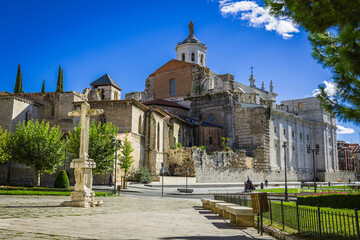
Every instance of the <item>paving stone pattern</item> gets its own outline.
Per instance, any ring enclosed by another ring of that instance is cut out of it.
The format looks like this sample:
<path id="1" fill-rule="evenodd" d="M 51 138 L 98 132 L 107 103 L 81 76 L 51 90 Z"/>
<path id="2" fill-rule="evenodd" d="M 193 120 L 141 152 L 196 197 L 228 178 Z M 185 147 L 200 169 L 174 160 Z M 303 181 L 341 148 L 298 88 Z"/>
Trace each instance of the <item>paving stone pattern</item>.
<path id="1" fill-rule="evenodd" d="M 254 228 L 240 228 L 230 224 L 223 219 L 201 208 L 199 200 L 188 200 L 182 199 L 125 196 L 104 198 L 96 198 L 104 201 L 104 206 L 100 208 L 80 208 L 58 207 L 61 202 L 68 199 L 68 197 L 9 196 L 0 196 L 0 239 L 212 239 L 220 239 L 224 240 L 237 239 L 274 239 L 268 236 L 259 236 Z"/>

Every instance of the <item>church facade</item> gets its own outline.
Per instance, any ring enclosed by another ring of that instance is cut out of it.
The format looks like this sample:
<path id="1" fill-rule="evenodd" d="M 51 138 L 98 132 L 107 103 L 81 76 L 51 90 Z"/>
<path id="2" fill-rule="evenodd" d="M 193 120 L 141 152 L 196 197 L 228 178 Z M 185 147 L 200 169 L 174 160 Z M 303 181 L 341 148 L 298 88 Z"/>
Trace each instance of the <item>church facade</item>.
<path id="1" fill-rule="evenodd" d="M 92 109 L 104 109 L 104 114 L 92 118 L 99 122 L 110 122 L 119 128 L 118 139 L 124 139 L 127 132 L 135 150 L 133 154 L 134 160 L 133 169 L 146 165 L 154 176 L 159 175 L 162 163 L 167 163 L 171 150 L 180 142 L 183 147 L 206 146 L 208 153 L 222 150 L 220 138 L 228 138 L 230 148 L 235 152 L 240 151 L 251 164 L 241 163 L 256 174 L 260 172 L 273 181 L 282 181 L 286 163 L 286 170 L 290 172 L 290 181 L 313 180 L 314 166 L 316 177 L 320 180 L 328 181 L 339 180 L 342 176 L 353 179 L 351 174 L 341 175 L 338 170 L 336 144 L 336 120 L 322 110 L 316 97 L 283 101 L 279 105 L 275 104 L 278 94 L 274 92 L 273 82 L 266 91 L 264 84 L 257 88 L 255 76 L 251 73 L 248 85 L 236 81 L 232 74 L 219 74 L 211 71 L 206 64 L 207 47 L 195 37 L 192 21 L 189 25 L 189 36 L 175 47 L 177 59 L 170 60 L 156 70 L 146 79 L 144 92 L 132 92 L 125 95 L 125 99 L 121 100 L 121 87 L 107 74 L 92 82 L 82 93 L 74 91 L 61 93 L 30 93 L 14 94 L 0 91 L 0 127 L 13 131 L 18 122 L 30 119 L 46 120 L 55 125 L 59 125 L 64 133 L 73 130 L 80 118 L 68 117 L 67 113 L 79 108 L 86 97 Z M 20 166 L 13 163 L 7 163 L 0 166 L 0 181 L 21 182 L 31 181 L 32 173 Z M 107 176 L 95 176 L 94 184 L 107 184 Z M 313 159 L 312 154 L 307 151 L 308 144 L 312 148 L 319 146 L 319 154 Z M 242 175 L 243 167 L 234 171 L 234 176 Z M 52 176 L 43 176 L 44 182 L 51 182 Z M 208 181 L 217 181 L 216 175 L 213 171 L 214 178 Z M 238 181 L 237 176 L 227 181 Z M 265 179 L 253 179 L 258 182 Z"/>
<path id="2" fill-rule="evenodd" d="M 332 117 L 322 109 L 316 97 L 288 100 L 276 105 L 276 98 L 278 94 L 274 92 L 274 86 L 272 80 L 267 91 L 262 81 L 261 87 L 257 87 L 255 76 L 251 73 L 248 85 L 235 81 L 234 76 L 230 74 L 219 74 L 211 71 L 206 65 L 207 46 L 197 39 L 190 23 L 189 28 L 189 36 L 175 47 L 177 59 L 171 60 L 151 74 L 146 80 L 144 91 L 127 93 L 125 99 L 135 99 L 144 103 L 152 101 L 166 100 L 189 108 L 188 112 L 179 114 L 172 112 L 185 120 L 194 124 L 195 132 L 194 144 L 198 146 L 204 145 L 211 151 L 219 150 L 220 137 L 229 138 L 229 146 L 234 150 L 246 149 L 246 155 L 254 158 L 254 167 L 256 171 L 284 172 L 286 158 L 286 168 L 294 173 L 293 180 L 309 180 L 313 178 L 314 166 L 317 179 L 332 179 L 339 171 L 337 162 L 336 137 L 336 119 Z M 312 149 L 319 146 L 319 154 L 313 159 L 312 153 L 307 150 L 308 146 Z"/>

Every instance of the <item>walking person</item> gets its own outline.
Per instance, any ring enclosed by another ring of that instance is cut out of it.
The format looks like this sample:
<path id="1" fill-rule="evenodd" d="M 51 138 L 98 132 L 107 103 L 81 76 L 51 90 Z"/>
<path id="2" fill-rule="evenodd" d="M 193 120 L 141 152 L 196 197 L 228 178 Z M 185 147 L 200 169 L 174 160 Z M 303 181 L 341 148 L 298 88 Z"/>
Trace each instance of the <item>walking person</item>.
<path id="1" fill-rule="evenodd" d="M 113 177 L 112 173 L 110 173 L 109 180 L 109 186 L 111 187 L 113 183 Z"/>

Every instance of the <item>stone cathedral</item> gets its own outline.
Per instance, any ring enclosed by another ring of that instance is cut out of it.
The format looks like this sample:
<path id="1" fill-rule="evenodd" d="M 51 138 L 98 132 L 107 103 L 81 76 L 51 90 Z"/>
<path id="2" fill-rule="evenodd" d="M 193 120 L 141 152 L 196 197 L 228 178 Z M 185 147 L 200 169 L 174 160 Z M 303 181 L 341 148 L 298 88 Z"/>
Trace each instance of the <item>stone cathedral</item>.
<path id="1" fill-rule="evenodd" d="M 93 118 L 97 121 L 111 122 L 120 129 L 119 138 L 123 139 L 127 131 L 134 148 L 134 170 L 139 166 L 147 166 L 154 176 L 159 174 L 163 162 L 169 175 L 174 173 L 170 168 L 170 161 L 177 143 L 181 143 L 185 152 L 190 150 L 186 157 L 191 163 L 192 174 L 196 176 L 198 182 L 234 182 L 243 181 L 248 175 L 255 181 L 262 181 L 266 178 L 271 181 L 283 181 L 286 160 L 289 179 L 295 181 L 312 180 L 314 167 L 317 180 L 332 181 L 355 179 L 350 173 L 340 172 L 338 168 L 336 137 L 336 120 L 322 110 L 318 101 L 315 97 L 282 101 L 280 105 L 276 104 L 276 96 L 272 82 L 267 90 L 263 82 L 259 86 L 252 72 L 247 84 L 235 81 L 233 75 L 213 73 L 206 64 L 208 47 L 194 36 L 194 24 L 189 22 L 189 36 L 175 46 L 176 59 L 172 59 L 149 75 L 145 82 L 145 89 L 141 92 L 132 92 L 125 95 L 125 100 L 121 100 L 121 87 L 107 74 L 92 82 L 81 94 L 75 91 L 60 93 L 51 92 L 45 93 L 28 93 L 16 94 L 0 91 L 0 126 L 13 131 L 17 122 L 33 118 L 48 121 L 59 126 L 65 132 L 74 128 L 79 119 L 67 117 L 67 113 L 80 107 L 84 95 L 88 98 L 91 108 L 104 109 L 104 114 Z M 0 182 L 8 180 L 23 182 L 31 178 L 31 173 L 27 174 L 25 169 L 15 164 L 6 163 L 0 166 Z M 219 154 L 221 137 L 229 138 L 230 152 Z M 307 153 L 307 145 L 314 147 L 319 144 L 320 150 L 314 161 L 311 153 Z M 193 146 L 206 146 L 208 154 L 191 150 Z M 107 177 L 95 176 L 94 184 L 107 183 Z M 182 165 L 181 159 L 184 154 L 177 157 L 178 165 Z M 50 183 L 52 176 L 47 176 Z"/>

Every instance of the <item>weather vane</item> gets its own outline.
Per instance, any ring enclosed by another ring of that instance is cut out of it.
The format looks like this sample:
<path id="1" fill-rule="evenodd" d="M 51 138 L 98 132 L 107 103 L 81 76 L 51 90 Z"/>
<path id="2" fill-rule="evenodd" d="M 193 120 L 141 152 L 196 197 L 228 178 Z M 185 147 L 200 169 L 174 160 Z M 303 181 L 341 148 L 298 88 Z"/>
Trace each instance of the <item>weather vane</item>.
<path id="1" fill-rule="evenodd" d="M 251 74 L 253 74 L 253 70 L 254 68 L 251 64 L 250 70 L 251 68 Z"/>

